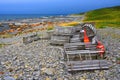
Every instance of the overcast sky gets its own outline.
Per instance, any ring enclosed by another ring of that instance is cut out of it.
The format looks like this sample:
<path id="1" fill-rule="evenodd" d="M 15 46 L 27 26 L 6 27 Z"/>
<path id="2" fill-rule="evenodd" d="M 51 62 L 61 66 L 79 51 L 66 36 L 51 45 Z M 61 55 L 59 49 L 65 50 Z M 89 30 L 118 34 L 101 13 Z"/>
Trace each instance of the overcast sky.
<path id="1" fill-rule="evenodd" d="M 96 9 L 104 7 L 118 6 L 119 5 L 120 7 L 120 0 L 0 0 L 0 14 L 70 14 L 83 12 Z"/>

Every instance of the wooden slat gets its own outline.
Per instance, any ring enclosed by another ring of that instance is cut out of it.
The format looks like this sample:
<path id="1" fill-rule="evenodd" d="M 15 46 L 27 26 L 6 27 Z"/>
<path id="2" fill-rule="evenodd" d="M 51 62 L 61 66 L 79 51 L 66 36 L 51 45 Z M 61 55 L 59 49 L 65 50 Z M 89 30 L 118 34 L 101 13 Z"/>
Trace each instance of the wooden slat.
<path id="1" fill-rule="evenodd" d="M 67 40 L 65 39 L 69 40 L 71 38 L 68 36 L 51 36 L 51 40 L 55 40 L 53 39 L 57 40 L 55 39 L 60 40 Z"/>
<path id="2" fill-rule="evenodd" d="M 80 38 L 78 37 L 74 38 L 69 39 L 72 41 L 73 40 L 80 40 Z"/>
<path id="3" fill-rule="evenodd" d="M 105 70 L 110 68 L 107 66 L 100 67 L 96 66 L 98 67 L 89 67 L 85 68 L 87 67 L 82 68 L 78 68 L 68 69 L 68 71 L 77 71 L 90 70 Z"/>
<path id="4" fill-rule="evenodd" d="M 69 66 L 73 66 L 77 67 L 78 66 L 82 67 L 87 66 L 95 66 L 100 64 L 103 65 L 107 65 L 107 62 L 105 61 L 101 61 L 101 60 L 96 62 L 96 60 L 92 60 L 88 61 L 89 60 L 85 60 L 83 61 L 75 62 L 74 60 L 74 63 L 69 63 L 68 61 L 67 65 Z"/>
<path id="5" fill-rule="evenodd" d="M 72 51 L 79 50 L 83 50 L 87 49 L 85 46 L 85 45 L 81 46 L 71 46 L 65 47 L 63 48 L 67 51 Z M 90 50 L 96 50 L 96 46 L 92 46 L 92 47 L 87 48 Z"/>
<path id="6" fill-rule="evenodd" d="M 72 45 L 77 46 L 86 45 L 86 43 L 82 42 L 77 42 L 75 43 L 65 43 L 64 46 L 74 46 Z M 90 42 L 91 43 L 87 43 L 87 45 L 95 45 L 97 44 L 93 44 Z"/>
<path id="7" fill-rule="evenodd" d="M 79 31 L 82 30 L 82 26 L 73 27 L 75 28 L 75 31 Z"/>
<path id="8" fill-rule="evenodd" d="M 53 33 L 53 35 L 62 36 L 72 36 L 74 34 L 68 33 Z"/>
<path id="9" fill-rule="evenodd" d="M 89 67 L 93 67 L 100 66 L 98 67 L 107 66 L 107 64 L 102 64 L 96 63 L 98 64 L 90 64 L 78 65 L 72 65 L 72 64 L 67 67 L 70 68 L 80 68 Z"/>
<path id="10" fill-rule="evenodd" d="M 81 40 L 70 40 L 71 43 L 81 42 Z"/>
<path id="11" fill-rule="evenodd" d="M 32 42 L 35 41 L 40 40 L 40 38 L 36 35 L 30 35 L 32 36 L 23 37 L 23 43 L 27 44 Z"/>
<path id="12" fill-rule="evenodd" d="M 85 43 L 83 42 L 80 42 L 76 43 L 65 43 L 64 46 L 68 46 L 77 45 L 85 45 Z"/>
<path id="13" fill-rule="evenodd" d="M 90 63 L 95 63 L 95 64 L 100 62 L 101 63 L 107 63 L 107 61 L 105 60 L 86 60 L 82 61 L 67 61 L 68 66 L 70 64 L 90 64 L 88 63 L 92 64 Z"/>
<path id="14" fill-rule="evenodd" d="M 68 71 L 72 71 L 83 70 L 89 70 L 102 69 L 108 69 L 109 67 L 106 60 L 85 60 L 83 61 L 68 61 L 67 64 Z"/>
<path id="15" fill-rule="evenodd" d="M 77 42 L 75 43 L 66 43 L 64 44 L 64 48 L 72 48 L 76 47 L 83 46 L 86 44 L 82 42 Z"/>
<path id="16" fill-rule="evenodd" d="M 79 38 L 81 36 L 78 34 L 74 35 L 73 34 L 72 38 Z"/>
<path id="17" fill-rule="evenodd" d="M 77 54 L 88 54 L 88 53 L 92 54 L 96 54 L 102 52 L 100 51 L 87 50 L 77 50 L 75 51 L 65 51 L 66 54 L 70 55 L 74 54 L 72 55 Z"/>
<path id="18" fill-rule="evenodd" d="M 75 42 L 79 43 L 77 42 L 82 42 L 83 38 L 82 39 L 80 38 L 73 38 L 75 39 L 70 39 L 71 44 L 72 43 L 77 43 Z M 91 40 L 90 42 L 92 42 Z"/>
<path id="19" fill-rule="evenodd" d="M 51 40 L 50 43 L 53 44 L 63 44 L 69 41 L 65 40 Z"/>
<path id="20" fill-rule="evenodd" d="M 68 48 L 66 49 L 70 48 L 68 49 L 77 48 L 84 47 L 84 45 L 82 46 L 66 46 L 64 47 L 65 49 Z"/>
<path id="21" fill-rule="evenodd" d="M 74 33 L 75 32 L 75 28 L 73 27 L 62 27 L 56 26 L 54 30 L 55 31 L 54 34 L 57 35 L 65 35 L 68 34 L 66 35 L 70 34 L 70 35 Z"/>
<path id="22" fill-rule="evenodd" d="M 77 50 L 81 50 L 86 48 L 85 47 L 84 45 L 82 46 L 68 46 L 63 48 L 67 51 L 70 51 L 75 50 L 73 51 Z"/>

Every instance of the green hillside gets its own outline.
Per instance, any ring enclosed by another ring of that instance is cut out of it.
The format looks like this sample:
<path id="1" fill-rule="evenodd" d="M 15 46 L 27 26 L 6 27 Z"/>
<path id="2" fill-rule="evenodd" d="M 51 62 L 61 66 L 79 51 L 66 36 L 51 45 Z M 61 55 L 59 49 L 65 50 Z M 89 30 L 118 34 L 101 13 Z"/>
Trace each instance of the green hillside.
<path id="1" fill-rule="evenodd" d="M 104 8 L 91 11 L 87 12 L 85 15 L 85 19 L 82 21 L 87 22 L 95 22 L 96 26 L 100 28 L 103 28 L 107 26 L 120 28 L 120 6 L 115 6 L 117 7 Z"/>

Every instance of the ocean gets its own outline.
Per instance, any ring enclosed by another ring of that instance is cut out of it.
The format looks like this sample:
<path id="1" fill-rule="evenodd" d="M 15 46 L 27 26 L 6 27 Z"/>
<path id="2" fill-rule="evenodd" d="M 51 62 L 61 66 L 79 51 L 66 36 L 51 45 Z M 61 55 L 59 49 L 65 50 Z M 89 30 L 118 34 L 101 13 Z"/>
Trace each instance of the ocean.
<path id="1" fill-rule="evenodd" d="M 0 14 L 0 21 L 7 21 L 21 19 L 25 19 L 38 18 L 44 17 L 55 16 L 60 16 L 61 14 Z M 62 14 L 64 17 L 65 15 L 66 14 Z"/>

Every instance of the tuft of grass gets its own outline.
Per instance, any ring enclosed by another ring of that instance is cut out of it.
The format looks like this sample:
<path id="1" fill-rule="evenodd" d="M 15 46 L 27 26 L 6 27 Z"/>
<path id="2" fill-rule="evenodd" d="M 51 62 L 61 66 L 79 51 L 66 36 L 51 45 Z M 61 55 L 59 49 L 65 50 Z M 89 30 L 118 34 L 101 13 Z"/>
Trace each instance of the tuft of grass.
<path id="1" fill-rule="evenodd" d="M 81 13 L 77 14 L 73 14 L 69 16 L 82 16 L 86 13 Z"/>
<path id="2" fill-rule="evenodd" d="M 6 34 L 0 35 L 0 38 L 10 38 L 14 36 L 14 35 L 7 33 Z"/>
<path id="3" fill-rule="evenodd" d="M 2 44 L 1 42 L 0 47 L 1 48 L 3 47 L 7 44 Z"/>
<path id="4" fill-rule="evenodd" d="M 117 58 L 116 59 L 116 60 L 120 60 L 120 57 L 119 57 Z"/>
<path id="5" fill-rule="evenodd" d="M 58 26 L 65 26 L 63 27 L 72 26 L 76 26 L 80 24 L 77 22 L 66 22 L 68 23 L 63 23 Z"/>
<path id="6" fill-rule="evenodd" d="M 12 45 L 10 44 L 0 43 L 0 48 L 5 47 L 3 46 Z"/>
<path id="7" fill-rule="evenodd" d="M 4 47 L 2 46 L 4 45 L 0 44 L 0 48 Z"/>
<path id="8" fill-rule="evenodd" d="M 52 26 L 48 26 L 47 28 L 48 32 L 49 30 L 53 30 L 55 28 Z"/>
<path id="9" fill-rule="evenodd" d="M 86 16 L 84 20 L 82 21 L 85 22 L 94 22 L 98 29 L 99 28 L 105 28 L 107 26 L 118 28 L 120 28 L 120 6 L 115 6 L 117 7 L 113 7 L 107 8 L 99 9 L 87 12 L 85 16 Z"/>

